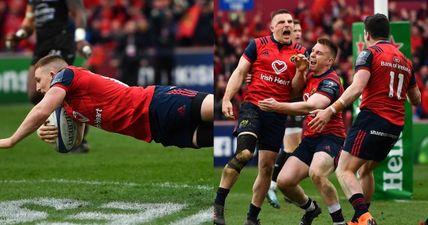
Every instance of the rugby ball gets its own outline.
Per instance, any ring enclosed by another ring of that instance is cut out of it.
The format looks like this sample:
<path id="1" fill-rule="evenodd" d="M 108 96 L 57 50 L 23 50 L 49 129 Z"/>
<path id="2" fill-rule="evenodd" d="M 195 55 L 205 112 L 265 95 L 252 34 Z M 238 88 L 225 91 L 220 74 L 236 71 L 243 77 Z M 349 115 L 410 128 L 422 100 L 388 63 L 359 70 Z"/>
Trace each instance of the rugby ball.
<path id="1" fill-rule="evenodd" d="M 78 137 L 77 138 L 78 132 L 78 127 L 77 123 L 70 118 L 66 113 L 65 109 L 63 107 L 59 107 L 49 116 L 48 121 L 48 125 L 52 125 L 57 127 L 58 131 L 58 135 L 55 148 L 58 152 L 63 153 L 67 153 L 71 151 L 75 145 L 77 141 Z"/>

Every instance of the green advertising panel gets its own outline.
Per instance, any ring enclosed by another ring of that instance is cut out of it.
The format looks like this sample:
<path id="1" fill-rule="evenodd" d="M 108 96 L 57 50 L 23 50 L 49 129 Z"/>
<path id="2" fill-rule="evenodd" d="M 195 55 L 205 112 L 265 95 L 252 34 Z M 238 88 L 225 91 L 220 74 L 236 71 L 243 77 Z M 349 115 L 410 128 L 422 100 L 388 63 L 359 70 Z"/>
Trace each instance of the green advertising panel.
<path id="1" fill-rule="evenodd" d="M 405 126 L 400 138 L 387 157 L 375 170 L 375 193 L 374 197 L 380 199 L 407 199 L 412 196 L 413 188 L 413 165 L 412 142 L 412 110 L 410 105 L 406 100 Z M 406 57 L 411 58 L 410 41 L 410 26 L 409 22 L 391 22 L 390 27 L 390 42 L 396 46 Z M 364 23 L 354 23 L 352 27 L 353 39 L 353 63 L 355 64 L 358 54 L 366 47 L 364 41 Z M 361 99 L 354 102 L 354 118 L 359 112 L 359 107 Z"/>
<path id="2" fill-rule="evenodd" d="M 7 103 L 11 103 L 28 102 L 26 93 L 27 87 L 27 80 L 28 68 L 31 62 L 31 58 L 27 56 L 28 57 L 4 57 L 0 58 L 0 104 Z"/>
<path id="3" fill-rule="evenodd" d="M 0 104 L 9 103 L 24 103 L 28 102 L 27 94 L 26 93 L 27 87 L 27 83 L 28 69 L 31 62 L 31 56 L 1 56 L 0 59 Z M 75 61 L 75 65 L 82 65 L 83 59 L 78 57 Z"/>

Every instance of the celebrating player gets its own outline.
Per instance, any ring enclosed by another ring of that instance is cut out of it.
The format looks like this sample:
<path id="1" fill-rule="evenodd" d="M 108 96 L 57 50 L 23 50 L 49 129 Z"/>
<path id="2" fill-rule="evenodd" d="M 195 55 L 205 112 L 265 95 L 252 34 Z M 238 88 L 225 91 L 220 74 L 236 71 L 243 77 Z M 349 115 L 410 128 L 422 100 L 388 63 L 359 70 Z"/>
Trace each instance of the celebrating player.
<path id="1" fill-rule="evenodd" d="M 310 177 L 327 206 L 334 225 L 345 225 L 344 219 L 336 190 L 332 183 L 328 180 L 328 176 L 335 170 L 334 162 L 340 151 L 345 137 L 345 129 L 342 114 L 336 114 L 328 124 L 325 131 L 318 133 L 306 126 L 304 129 L 304 138 L 293 154 L 284 164 L 278 178 L 278 187 L 287 197 L 291 201 L 306 211 L 301 220 L 300 225 L 308 225 L 312 224 L 313 219 L 321 213 L 320 207 L 305 194 L 303 189 L 299 186 L 299 182 L 308 176 Z M 289 103 L 281 103 L 272 98 L 266 99 L 258 103 L 261 110 L 270 111 L 292 115 L 306 115 L 304 122 L 306 124 L 315 117 L 307 114 L 314 109 L 323 109 L 339 98 L 343 91 L 343 87 L 338 76 L 335 71 L 331 68 L 334 63 L 338 49 L 336 45 L 328 39 L 322 38 L 317 40 L 317 44 L 314 46 L 310 55 L 309 73 L 307 77 L 306 85 L 303 94 L 304 101 Z"/>
<path id="2" fill-rule="evenodd" d="M 352 221 L 347 224 L 375 225 L 376 221 L 368 211 L 369 204 L 374 190 L 374 183 L 373 170 L 380 162 L 384 160 L 398 139 L 403 128 L 405 111 L 404 106 L 406 95 L 411 104 L 418 105 L 421 101 L 420 93 L 416 85 L 412 63 L 394 46 L 387 41 L 389 37 L 389 22 L 386 16 L 381 14 L 366 17 L 364 23 L 365 27 L 364 38 L 368 48 L 362 51 L 357 58 L 355 68 L 356 73 L 352 83 L 335 103 L 327 109 L 314 112 L 319 114 L 308 124 L 311 128 L 319 131 L 323 129 L 332 116 L 340 112 L 362 94 L 361 110 L 348 134 L 341 154 L 336 172 L 337 177 L 345 194 L 355 211 Z M 354 174 L 359 171 L 360 183 Z"/>
<path id="3" fill-rule="evenodd" d="M 230 190 L 238 178 L 240 172 L 252 157 L 257 144 L 259 148 L 259 172 L 253 186 L 253 195 L 246 221 L 246 225 L 259 224 L 258 216 L 268 189 L 276 156 L 281 144 L 284 133 L 286 115 L 262 111 L 257 107 L 258 101 L 270 97 L 275 97 L 282 101 L 288 101 L 293 92 L 299 92 L 304 83 L 303 75 L 307 67 L 307 60 L 302 54 L 306 50 L 301 45 L 292 42 L 293 18 L 287 10 L 282 9 L 273 13 L 271 17 L 271 27 L 272 35 L 259 38 L 251 41 L 240 59 L 237 67 L 231 75 L 223 98 L 222 111 L 226 118 L 234 119 L 233 110 L 231 100 L 234 95 L 240 88 L 245 76 L 250 72 L 253 76 L 239 114 L 237 132 L 237 147 L 235 155 L 225 166 L 217 193 L 214 205 L 214 224 L 225 224 L 224 215 L 225 200 Z"/>
<path id="4" fill-rule="evenodd" d="M 155 141 L 165 146 L 174 145 L 180 147 L 190 147 L 195 148 L 213 146 L 212 136 L 213 104 L 213 95 L 171 86 L 130 87 L 116 80 L 102 76 L 95 75 L 91 72 L 81 68 L 70 66 L 59 55 L 49 55 L 39 60 L 35 66 L 35 78 L 37 85 L 37 90 L 45 96 L 30 112 L 17 130 L 11 137 L 0 140 L 0 148 L 8 148 L 12 147 L 25 137 L 35 131 L 40 127 L 57 107 L 63 106 L 69 116 L 80 123 L 92 125 L 107 131 L 128 135 L 147 142 Z M 48 142 L 53 138 L 49 135 L 57 133 L 56 129 L 48 129 L 46 125 L 40 133 L 41 138 Z"/>
<path id="5" fill-rule="evenodd" d="M 266 197 L 269 203 L 275 208 L 280 208 L 278 199 L 276 195 L 277 183 L 277 178 L 285 162 L 291 154 L 297 147 L 300 143 L 302 138 L 302 134 L 303 116 L 296 116 L 290 115 L 287 118 L 285 132 L 283 140 L 283 151 L 280 151 L 277 157 L 274 168 L 272 176 L 271 184 Z M 302 31 L 301 25 L 299 20 L 294 20 L 294 26 L 292 38 L 294 43 L 301 43 Z M 297 98 L 302 101 L 301 97 Z"/>

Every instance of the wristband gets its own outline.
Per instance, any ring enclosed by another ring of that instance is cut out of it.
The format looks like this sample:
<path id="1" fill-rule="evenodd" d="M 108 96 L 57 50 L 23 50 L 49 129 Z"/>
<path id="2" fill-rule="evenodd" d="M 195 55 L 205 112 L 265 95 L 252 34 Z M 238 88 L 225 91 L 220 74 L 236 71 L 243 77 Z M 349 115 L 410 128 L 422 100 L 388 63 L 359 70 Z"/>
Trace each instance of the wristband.
<path id="1" fill-rule="evenodd" d="M 85 40 L 86 34 L 86 33 L 85 29 L 81 28 L 77 28 L 75 31 L 75 40 L 76 42 L 80 41 Z"/>
<path id="2" fill-rule="evenodd" d="M 34 13 L 32 12 L 26 12 L 25 15 L 26 18 L 32 19 L 34 17 Z"/>
<path id="3" fill-rule="evenodd" d="M 335 113 L 343 111 L 345 109 L 345 105 L 343 103 L 344 101 L 340 99 L 336 101 L 330 106 L 330 107 L 333 112 Z"/>
<path id="4" fill-rule="evenodd" d="M 22 28 L 21 28 L 15 33 L 16 37 L 18 37 L 20 39 L 24 39 L 29 36 L 28 35 L 28 34 L 26 30 Z"/>

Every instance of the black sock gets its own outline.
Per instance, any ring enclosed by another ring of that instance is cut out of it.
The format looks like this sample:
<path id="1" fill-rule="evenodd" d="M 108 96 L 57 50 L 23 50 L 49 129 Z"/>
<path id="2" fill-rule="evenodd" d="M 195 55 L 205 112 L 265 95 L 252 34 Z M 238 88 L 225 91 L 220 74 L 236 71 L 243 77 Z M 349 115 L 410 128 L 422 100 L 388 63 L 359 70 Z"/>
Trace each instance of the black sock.
<path id="1" fill-rule="evenodd" d="M 344 222 L 345 220 L 342 213 L 342 209 L 340 209 L 332 213 L 330 213 L 331 219 L 332 217 L 333 222 Z"/>
<path id="2" fill-rule="evenodd" d="M 278 156 L 277 157 L 274 168 L 272 177 L 272 181 L 277 181 L 277 178 L 280 172 L 286 161 L 289 157 L 291 154 L 292 153 L 288 153 L 282 150 L 280 150 L 280 152 Z"/>
<path id="3" fill-rule="evenodd" d="M 356 194 L 352 195 L 349 201 L 352 205 L 355 211 L 355 213 L 352 219 L 353 222 L 358 222 L 358 218 L 363 214 L 369 211 L 368 210 L 366 203 L 365 205 L 365 202 L 363 194 L 359 193 Z"/>
<path id="4" fill-rule="evenodd" d="M 262 209 L 256 206 L 251 203 L 249 209 L 249 211 L 247 215 L 247 218 L 255 221 L 256 220 L 257 220 L 259 214 L 261 210 Z"/>
<path id="5" fill-rule="evenodd" d="M 231 189 L 227 189 L 219 187 L 217 191 L 217 193 L 215 201 L 216 204 L 224 206 L 225 204 L 225 200 L 230 190 Z"/>
<path id="6" fill-rule="evenodd" d="M 301 208 L 308 212 L 309 211 L 314 211 L 312 210 L 316 209 L 317 206 L 315 202 L 314 203 L 313 200 L 309 197 L 308 196 L 308 201 L 302 206 L 299 207 Z M 310 208 L 312 204 L 313 202 L 313 207 L 311 208 Z"/>

